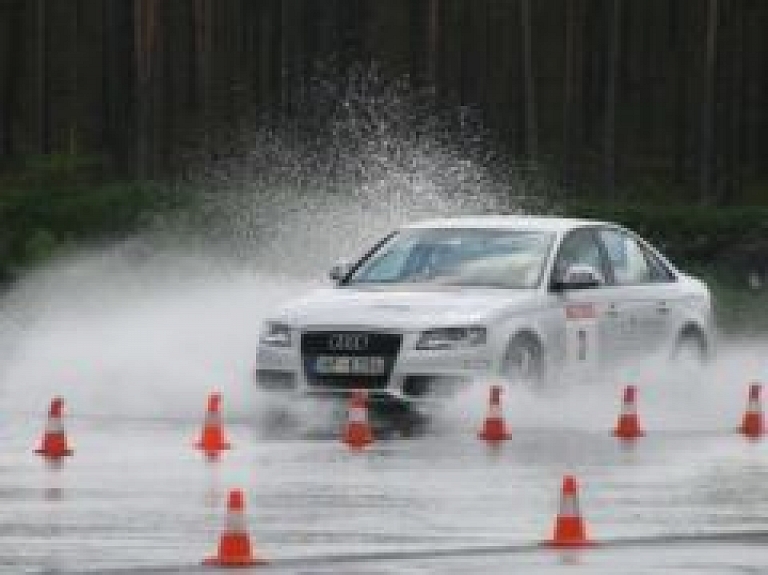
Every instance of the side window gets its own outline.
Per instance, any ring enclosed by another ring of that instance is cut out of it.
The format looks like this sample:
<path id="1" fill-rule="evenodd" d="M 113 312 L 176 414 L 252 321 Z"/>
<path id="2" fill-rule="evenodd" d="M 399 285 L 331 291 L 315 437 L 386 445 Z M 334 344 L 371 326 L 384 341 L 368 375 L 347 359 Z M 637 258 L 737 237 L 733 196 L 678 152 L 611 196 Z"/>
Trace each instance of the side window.
<path id="1" fill-rule="evenodd" d="M 578 229 L 568 234 L 561 244 L 556 261 L 554 272 L 556 278 L 563 277 L 570 266 L 577 265 L 589 265 L 597 272 L 603 283 L 605 283 L 604 270 L 600 247 L 592 230 L 586 229 Z"/>
<path id="2" fill-rule="evenodd" d="M 631 236 L 618 230 L 603 229 L 598 232 L 600 239 L 605 247 L 607 256 L 611 264 L 616 284 L 621 285 L 641 284 L 668 279 L 668 274 L 661 274 L 664 270 L 659 268 L 660 264 L 651 259 L 643 247 Z"/>
<path id="3" fill-rule="evenodd" d="M 652 269 L 653 280 L 661 282 L 671 282 L 675 280 L 675 276 L 661 260 L 656 255 L 649 251 L 645 251 L 646 256 Z"/>

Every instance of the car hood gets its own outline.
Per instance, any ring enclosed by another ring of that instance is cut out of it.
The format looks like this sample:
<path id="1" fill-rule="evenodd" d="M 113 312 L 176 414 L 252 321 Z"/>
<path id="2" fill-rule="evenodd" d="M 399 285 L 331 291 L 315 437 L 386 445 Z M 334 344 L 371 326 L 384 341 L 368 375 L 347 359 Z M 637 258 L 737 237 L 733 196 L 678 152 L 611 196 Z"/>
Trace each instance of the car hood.
<path id="1" fill-rule="evenodd" d="M 285 322 L 295 327 L 348 326 L 361 326 L 394 329 L 420 328 L 426 326 L 454 326 L 488 322 L 516 311 L 523 306 L 531 306 L 535 297 L 535 290 L 490 289 L 484 288 L 452 288 L 423 290 L 339 288 L 326 288 L 314 292 L 285 308 L 271 319 Z"/>

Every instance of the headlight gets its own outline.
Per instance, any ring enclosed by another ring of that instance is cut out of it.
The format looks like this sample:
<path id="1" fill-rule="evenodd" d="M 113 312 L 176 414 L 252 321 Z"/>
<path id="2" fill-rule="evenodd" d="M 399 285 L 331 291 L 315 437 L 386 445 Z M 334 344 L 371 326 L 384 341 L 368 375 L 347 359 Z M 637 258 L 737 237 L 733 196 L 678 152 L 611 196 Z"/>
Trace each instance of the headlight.
<path id="1" fill-rule="evenodd" d="M 283 324 L 270 322 L 266 324 L 265 328 L 260 337 L 260 341 L 263 345 L 282 347 L 289 347 L 291 344 L 291 330 L 290 326 Z"/>
<path id="2" fill-rule="evenodd" d="M 438 328 L 422 332 L 419 340 L 416 345 L 416 349 L 429 350 L 454 349 L 454 348 L 478 346 L 485 344 L 487 339 L 487 331 L 485 327 L 454 327 L 450 328 Z"/>

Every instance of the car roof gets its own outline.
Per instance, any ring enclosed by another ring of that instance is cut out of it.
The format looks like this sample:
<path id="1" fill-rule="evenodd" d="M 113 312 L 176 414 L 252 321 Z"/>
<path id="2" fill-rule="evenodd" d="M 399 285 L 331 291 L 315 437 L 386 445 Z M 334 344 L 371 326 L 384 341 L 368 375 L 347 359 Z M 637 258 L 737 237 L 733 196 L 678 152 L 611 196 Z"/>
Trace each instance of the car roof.
<path id="1" fill-rule="evenodd" d="M 598 225 L 614 225 L 595 220 L 549 216 L 509 215 L 482 215 L 480 216 L 470 216 L 450 217 L 421 221 L 406 225 L 402 229 L 468 228 L 491 229 L 514 229 L 534 231 L 563 233 L 575 228 Z"/>

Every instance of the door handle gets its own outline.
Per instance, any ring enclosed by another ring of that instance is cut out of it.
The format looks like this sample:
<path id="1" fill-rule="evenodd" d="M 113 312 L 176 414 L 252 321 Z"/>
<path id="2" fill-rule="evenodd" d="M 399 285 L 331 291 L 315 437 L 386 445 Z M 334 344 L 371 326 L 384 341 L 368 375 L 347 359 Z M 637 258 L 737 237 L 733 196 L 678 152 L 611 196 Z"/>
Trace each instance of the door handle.
<path id="1" fill-rule="evenodd" d="M 665 315 L 670 313 L 670 307 L 665 303 L 662 303 L 658 304 L 656 309 L 659 314 Z"/>

